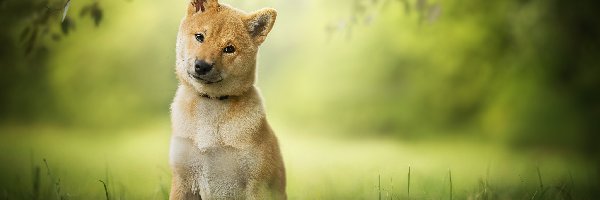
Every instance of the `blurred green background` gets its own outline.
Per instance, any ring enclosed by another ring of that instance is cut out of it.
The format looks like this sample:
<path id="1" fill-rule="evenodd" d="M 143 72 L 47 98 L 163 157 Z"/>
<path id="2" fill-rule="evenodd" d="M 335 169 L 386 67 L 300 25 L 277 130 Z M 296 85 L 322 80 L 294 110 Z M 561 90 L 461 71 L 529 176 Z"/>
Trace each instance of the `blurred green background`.
<path id="1" fill-rule="evenodd" d="M 259 52 L 258 86 L 262 91 L 269 119 L 280 141 L 288 176 L 288 197 L 294 199 L 593 199 L 599 195 L 600 165 L 600 65 L 600 19 L 594 1 L 525 0 L 485 1 L 403 0 L 220 0 L 248 12 L 269 6 L 278 9 L 277 23 Z M 187 1 L 97 0 L 71 0 L 64 20 L 66 0 L 0 0 L 0 140 L 0 199 L 106 199 L 167 199 L 170 183 L 170 170 L 167 163 L 170 132 L 169 109 L 177 84 L 174 72 L 175 40 L 179 23 L 185 12 Z"/>

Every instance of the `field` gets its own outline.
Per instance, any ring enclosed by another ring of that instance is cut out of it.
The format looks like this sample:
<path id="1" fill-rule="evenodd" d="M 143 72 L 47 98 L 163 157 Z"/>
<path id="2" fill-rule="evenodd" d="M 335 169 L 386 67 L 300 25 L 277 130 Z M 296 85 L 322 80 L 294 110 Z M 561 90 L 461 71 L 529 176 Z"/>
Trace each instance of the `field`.
<path id="1" fill-rule="evenodd" d="M 476 141 L 458 138 L 446 138 L 435 141 L 403 143 L 397 140 L 354 138 L 339 139 L 339 137 L 307 133 L 314 130 L 293 130 L 276 124 L 287 170 L 288 182 L 288 195 L 291 199 L 586 199 L 592 195 L 594 180 L 590 180 L 590 167 L 583 157 L 566 157 L 564 153 L 541 151 L 516 152 L 496 145 L 480 144 Z M 0 129 L 4 134 L 0 134 L 0 162 L 0 199 L 167 199 L 170 185 L 170 170 L 168 166 L 168 148 L 170 129 L 166 119 L 154 123 L 124 130 L 91 130 L 40 125 L 36 126 L 5 126 Z"/>

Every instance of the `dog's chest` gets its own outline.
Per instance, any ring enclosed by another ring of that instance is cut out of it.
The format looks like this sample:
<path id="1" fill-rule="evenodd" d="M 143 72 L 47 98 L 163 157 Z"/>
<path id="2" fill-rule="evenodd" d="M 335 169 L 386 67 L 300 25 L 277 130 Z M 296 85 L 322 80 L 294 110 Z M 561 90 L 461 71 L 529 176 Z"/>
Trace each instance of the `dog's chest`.
<path id="1" fill-rule="evenodd" d="M 194 144 L 193 140 L 184 138 L 173 137 L 171 143 L 171 164 L 174 170 L 185 177 L 186 182 L 193 191 L 200 194 L 204 197 L 217 198 L 234 198 L 243 196 L 246 187 L 249 174 L 252 170 L 254 165 L 248 157 L 249 152 L 226 146 L 211 147 L 200 149 Z"/>
<path id="2" fill-rule="evenodd" d="M 243 193 L 249 174 L 259 165 L 254 157 L 257 153 L 252 146 L 251 138 L 259 121 L 259 117 L 254 115 L 250 112 L 246 111 L 247 107 L 237 106 L 217 101 L 208 101 L 199 103 L 173 104 L 172 111 L 173 135 L 171 141 L 170 160 L 172 168 L 187 177 L 188 182 L 194 190 L 201 193 L 205 196 L 220 197 L 233 197 Z"/>
<path id="3" fill-rule="evenodd" d="M 193 139 L 196 145 L 199 149 L 210 148 L 221 146 L 232 146 L 238 148 L 246 148 L 251 143 L 255 133 L 261 122 L 261 117 L 264 115 L 261 107 L 250 107 L 243 102 L 225 102 L 213 100 L 208 101 L 186 102 L 175 103 L 172 108 L 173 135 L 175 136 Z"/>
<path id="4" fill-rule="evenodd" d="M 232 120 L 230 116 L 236 114 L 229 111 L 229 106 L 217 104 L 218 102 L 209 101 L 196 105 L 196 109 L 192 110 L 188 118 L 183 120 L 189 121 L 183 126 L 192 126 L 186 129 L 196 143 L 197 148 L 201 149 L 218 147 L 227 145 L 226 142 L 228 135 L 232 135 L 232 133 L 225 133 L 227 132 L 220 127 L 225 127 L 237 122 Z"/>

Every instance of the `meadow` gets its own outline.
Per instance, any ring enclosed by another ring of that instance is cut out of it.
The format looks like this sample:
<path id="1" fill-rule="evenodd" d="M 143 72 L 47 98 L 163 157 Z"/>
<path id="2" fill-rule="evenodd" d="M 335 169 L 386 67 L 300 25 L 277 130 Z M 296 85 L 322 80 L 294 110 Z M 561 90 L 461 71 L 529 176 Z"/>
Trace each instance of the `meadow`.
<path id="1" fill-rule="evenodd" d="M 344 139 L 302 133 L 309 130 L 292 130 L 276 125 L 287 170 L 288 186 L 288 198 L 293 199 L 591 199 L 592 186 L 597 182 L 590 178 L 591 167 L 583 158 L 545 152 L 520 153 L 500 146 L 481 144 L 465 138 L 446 138 L 435 141 L 408 143 L 382 138 L 356 138 Z M 26 126 L 1 127 L 3 134 L 0 140 L 2 167 L 0 186 L 2 199 L 167 199 L 170 186 L 170 170 L 168 164 L 169 125 L 165 120 L 131 129 L 117 130 L 90 130 L 78 128 L 73 129 L 41 125 L 33 128 Z"/>

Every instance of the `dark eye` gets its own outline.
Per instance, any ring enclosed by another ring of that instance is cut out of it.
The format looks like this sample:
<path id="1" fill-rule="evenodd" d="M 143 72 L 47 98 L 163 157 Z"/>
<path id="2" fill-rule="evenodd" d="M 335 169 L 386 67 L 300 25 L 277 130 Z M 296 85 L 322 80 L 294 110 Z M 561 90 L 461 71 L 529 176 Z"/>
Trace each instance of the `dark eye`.
<path id="1" fill-rule="evenodd" d="M 231 45 L 229 45 L 223 49 L 223 52 L 228 53 L 233 53 L 235 52 L 235 48 Z"/>
<path id="2" fill-rule="evenodd" d="M 198 42 L 202 43 L 204 40 L 204 35 L 200 33 L 196 34 L 195 33 L 195 37 Z"/>

